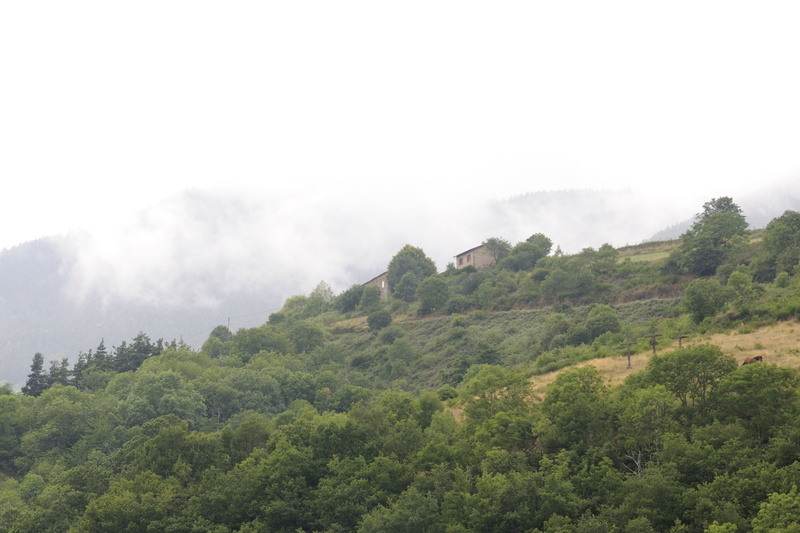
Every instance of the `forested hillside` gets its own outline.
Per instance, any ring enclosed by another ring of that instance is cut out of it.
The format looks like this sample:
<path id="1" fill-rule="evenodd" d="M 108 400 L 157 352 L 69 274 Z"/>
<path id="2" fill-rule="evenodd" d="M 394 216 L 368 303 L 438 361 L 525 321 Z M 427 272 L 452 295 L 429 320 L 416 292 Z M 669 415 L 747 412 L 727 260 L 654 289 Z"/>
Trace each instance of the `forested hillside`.
<path id="1" fill-rule="evenodd" d="M 388 299 L 374 286 L 355 285 L 337 295 L 323 281 L 306 295 L 293 296 L 261 326 L 231 331 L 225 324 L 215 328 L 199 349 L 134 331 L 129 341 L 100 339 L 73 363 L 34 353 L 24 390 L 0 390 L 0 530 L 15 532 L 103 532 L 114 531 L 229 532 L 695 532 L 800 531 L 800 363 L 800 346 L 789 343 L 756 352 L 763 360 L 741 365 L 753 353 L 713 341 L 713 335 L 743 334 L 778 325 L 792 332 L 800 313 L 800 212 L 787 211 L 759 231 L 750 230 L 738 204 L 725 197 L 709 200 L 680 239 L 622 248 L 606 245 L 565 255 L 541 232 L 515 244 L 495 235 L 483 240 L 496 264 L 480 269 L 448 265 L 441 273 L 422 249 L 409 244 L 387 259 Z M 626 368 L 629 354 L 639 365 L 612 383 L 592 360 Z M 532 382 L 549 377 L 545 388 L 535 388 Z"/>

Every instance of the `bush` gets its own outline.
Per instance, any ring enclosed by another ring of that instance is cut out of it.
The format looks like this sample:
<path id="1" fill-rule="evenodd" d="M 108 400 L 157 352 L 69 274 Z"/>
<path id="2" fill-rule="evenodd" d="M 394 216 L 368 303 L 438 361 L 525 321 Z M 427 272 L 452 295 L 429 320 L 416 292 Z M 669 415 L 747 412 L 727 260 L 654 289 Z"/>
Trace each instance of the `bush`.
<path id="1" fill-rule="evenodd" d="M 685 299 L 684 304 L 691 315 L 694 322 L 698 323 L 702 322 L 704 318 L 714 316 L 724 308 L 726 304 L 726 291 L 716 280 L 710 279 L 696 279 L 689 283 L 684 291 Z"/>
<path id="2" fill-rule="evenodd" d="M 474 307 L 472 300 L 465 296 L 459 295 L 451 297 L 447 304 L 447 314 L 459 314 L 467 312 Z"/>
<path id="3" fill-rule="evenodd" d="M 449 301 L 449 288 L 445 281 L 436 276 L 430 276 L 419 283 L 416 293 L 416 297 L 420 301 L 419 314 L 426 315 L 438 311 L 444 310 Z"/>
<path id="4" fill-rule="evenodd" d="M 390 325 L 392 321 L 391 313 L 385 310 L 379 310 L 369 315 L 367 319 L 368 326 L 370 331 L 376 331 L 386 327 Z"/>
<path id="5" fill-rule="evenodd" d="M 362 311 L 366 313 L 374 311 L 380 307 L 381 303 L 381 289 L 375 286 L 368 286 L 363 288 L 359 304 Z"/>
<path id="6" fill-rule="evenodd" d="M 789 286 L 791 279 L 790 275 L 786 272 L 780 272 L 775 278 L 774 283 L 777 288 L 785 288 Z"/>
<path id="7" fill-rule="evenodd" d="M 588 315 L 586 326 L 590 340 L 594 340 L 601 335 L 607 332 L 615 333 L 621 331 L 621 325 L 616 311 L 608 305 L 596 305 L 591 310 Z"/>
<path id="8" fill-rule="evenodd" d="M 380 339 L 383 344 L 392 344 L 395 340 L 404 336 L 404 332 L 397 326 L 386 327 L 380 334 Z"/>
<path id="9" fill-rule="evenodd" d="M 337 297 L 334 301 L 334 307 L 341 313 L 346 313 L 355 311 L 362 299 L 365 288 L 363 285 L 353 285 Z"/>
<path id="10" fill-rule="evenodd" d="M 437 394 L 440 400 L 444 401 L 458 397 L 458 392 L 452 385 L 446 384 L 437 389 Z"/>

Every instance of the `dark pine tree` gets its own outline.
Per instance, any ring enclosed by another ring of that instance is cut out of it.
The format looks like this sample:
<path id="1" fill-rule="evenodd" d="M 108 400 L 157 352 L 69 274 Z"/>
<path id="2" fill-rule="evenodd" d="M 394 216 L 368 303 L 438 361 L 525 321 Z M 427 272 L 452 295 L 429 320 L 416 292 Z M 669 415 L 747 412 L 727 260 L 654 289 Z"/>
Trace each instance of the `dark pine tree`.
<path id="1" fill-rule="evenodd" d="M 68 358 L 64 358 L 59 362 L 51 360 L 49 373 L 47 377 L 48 388 L 55 384 L 60 384 L 66 386 L 71 384 L 71 372 L 69 366 L 69 362 Z"/>
<path id="2" fill-rule="evenodd" d="M 113 362 L 104 344 L 104 339 L 101 338 L 100 344 L 97 347 L 94 355 L 93 362 L 96 368 L 100 370 L 111 370 L 113 367 Z"/>
<path id="3" fill-rule="evenodd" d="M 38 352 L 33 357 L 31 367 L 31 371 L 29 375 L 26 384 L 22 389 L 22 394 L 38 397 L 48 388 L 48 381 L 46 373 L 44 371 L 44 359 L 42 354 Z"/>

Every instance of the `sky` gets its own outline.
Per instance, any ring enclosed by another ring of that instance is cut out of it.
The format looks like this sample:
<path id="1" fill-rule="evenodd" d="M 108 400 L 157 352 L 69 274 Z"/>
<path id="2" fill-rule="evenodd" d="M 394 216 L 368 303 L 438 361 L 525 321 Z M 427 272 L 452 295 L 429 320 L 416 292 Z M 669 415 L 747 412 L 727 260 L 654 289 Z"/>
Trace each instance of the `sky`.
<path id="1" fill-rule="evenodd" d="M 633 192 L 674 211 L 672 222 L 684 219 L 712 197 L 745 194 L 773 183 L 794 183 L 800 175 L 800 35 L 798 2 L 674 1 L 473 2 L 469 1 L 340 2 L 80 1 L 71 2 L 3 2 L 0 6 L 0 143 L 0 250 L 47 235 L 89 231 L 95 251 L 106 256 L 137 247 L 130 228 L 148 218 L 151 236 L 170 221 L 170 214 L 152 215 L 184 194 L 218 194 L 271 208 L 266 230 L 275 240 L 313 238 L 316 218 L 303 219 L 303 211 L 319 205 L 376 214 L 376 222 L 392 224 L 383 214 L 424 218 L 429 229 L 437 224 L 430 210 L 457 217 L 455 206 L 535 192 L 580 189 Z M 230 231 L 248 232 L 247 220 Z"/>

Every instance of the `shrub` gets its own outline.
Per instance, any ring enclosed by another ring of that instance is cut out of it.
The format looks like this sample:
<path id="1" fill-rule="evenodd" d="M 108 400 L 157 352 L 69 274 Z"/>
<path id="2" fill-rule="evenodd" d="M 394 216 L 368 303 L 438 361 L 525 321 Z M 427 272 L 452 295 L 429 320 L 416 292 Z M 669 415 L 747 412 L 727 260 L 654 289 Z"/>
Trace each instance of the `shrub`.
<path id="1" fill-rule="evenodd" d="M 416 291 L 416 298 L 420 301 L 419 314 L 426 315 L 438 311 L 444 310 L 449 300 L 449 288 L 445 281 L 436 276 L 431 276 L 421 281 Z"/>
<path id="2" fill-rule="evenodd" d="M 451 297 L 447 304 L 446 310 L 448 314 L 465 313 L 474 307 L 472 300 L 465 296 L 459 295 Z"/>
<path id="3" fill-rule="evenodd" d="M 780 272 L 775 278 L 774 283 L 776 287 L 781 288 L 785 288 L 789 286 L 791 279 L 790 275 L 786 272 Z"/>
<path id="4" fill-rule="evenodd" d="M 371 331 L 376 331 L 386 327 L 390 325 L 392 321 L 391 313 L 385 310 L 379 310 L 370 314 L 367 319 L 368 326 Z"/>

